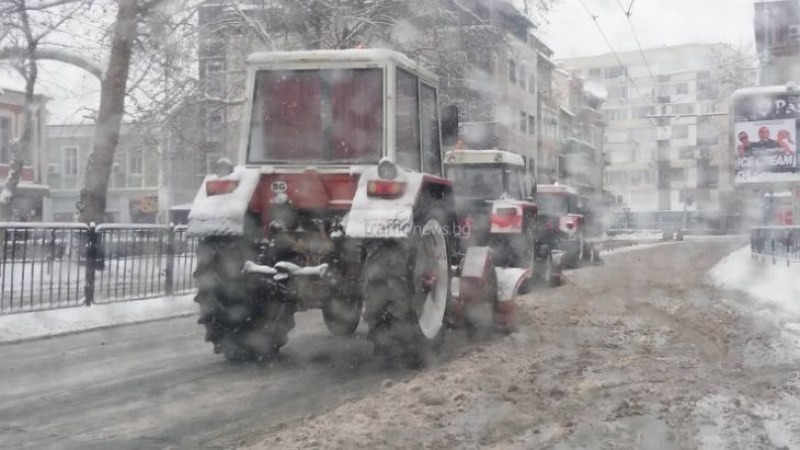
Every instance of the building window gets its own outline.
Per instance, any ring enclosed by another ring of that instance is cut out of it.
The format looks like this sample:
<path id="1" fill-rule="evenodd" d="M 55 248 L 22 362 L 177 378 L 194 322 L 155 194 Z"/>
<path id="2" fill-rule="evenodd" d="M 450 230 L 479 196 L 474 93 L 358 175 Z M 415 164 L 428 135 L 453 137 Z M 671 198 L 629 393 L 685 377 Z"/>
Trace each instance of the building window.
<path id="1" fill-rule="evenodd" d="M 138 147 L 134 147 L 129 151 L 128 158 L 128 173 L 131 175 L 142 175 L 144 172 L 144 165 L 143 154 L 142 149 Z"/>
<path id="2" fill-rule="evenodd" d="M 688 83 L 681 83 L 676 86 L 676 94 L 688 94 Z"/>
<path id="3" fill-rule="evenodd" d="M 702 146 L 715 146 L 719 144 L 719 137 L 717 136 L 714 136 L 710 137 L 706 137 L 698 138 L 697 141 L 697 145 Z"/>
<path id="4" fill-rule="evenodd" d="M 608 97 L 611 99 L 628 99 L 628 86 L 619 86 L 617 87 L 612 87 L 608 89 Z"/>
<path id="5" fill-rule="evenodd" d="M 64 147 L 62 150 L 62 160 L 63 172 L 64 176 L 74 177 L 78 176 L 79 170 L 78 151 L 78 147 L 71 146 L 69 147 Z"/>
<path id="6" fill-rule="evenodd" d="M 673 125 L 671 131 L 671 138 L 676 139 L 685 139 L 689 137 L 689 125 Z"/>
<path id="7" fill-rule="evenodd" d="M 527 116 L 528 126 L 528 135 L 532 135 L 536 134 L 536 120 L 535 116 L 529 115 Z"/>
<path id="8" fill-rule="evenodd" d="M 206 62 L 206 71 L 205 75 L 206 79 L 206 93 L 213 96 L 222 96 L 224 84 L 223 62 L 218 60 L 214 60 Z"/>
<path id="9" fill-rule="evenodd" d="M 607 121 L 611 121 L 626 120 L 628 119 L 628 109 L 624 108 L 619 109 L 610 109 L 605 111 L 604 114 Z"/>
<path id="10" fill-rule="evenodd" d="M 514 59 L 509 59 L 508 62 L 508 72 L 509 80 L 511 84 L 516 84 L 516 75 L 517 68 L 516 63 Z"/>
<path id="11" fill-rule="evenodd" d="M 710 114 L 715 113 L 717 109 L 717 105 L 713 102 L 704 102 L 700 104 L 700 110 L 701 114 Z"/>
<path id="12" fill-rule="evenodd" d="M 691 115 L 695 113 L 695 108 L 694 104 L 675 104 L 671 106 L 671 110 L 673 114 L 680 115 Z"/>
<path id="13" fill-rule="evenodd" d="M 0 117 L 0 163 L 10 163 L 12 158 L 10 148 L 10 142 L 12 138 L 11 131 L 11 119 L 7 117 Z"/>
<path id="14" fill-rule="evenodd" d="M 690 146 L 686 146 L 688 147 L 683 147 L 679 149 L 679 159 L 684 160 L 689 160 L 694 159 L 695 153 L 695 148 Z"/>
<path id="15" fill-rule="evenodd" d="M 714 166 L 709 166 L 706 174 L 707 176 L 707 183 L 708 187 L 714 188 L 719 187 L 720 171 L 718 167 Z"/>
<path id="16" fill-rule="evenodd" d="M 527 133 L 527 119 L 528 115 L 524 112 L 520 112 L 519 115 L 519 131 L 523 133 L 523 134 Z"/>
<path id="17" fill-rule="evenodd" d="M 221 112 L 209 112 L 207 118 L 206 128 L 207 136 L 208 141 L 218 141 L 222 139 L 223 129 L 223 117 Z"/>
<path id="18" fill-rule="evenodd" d="M 700 80 L 706 80 L 711 78 L 711 72 L 709 71 L 698 71 L 697 74 L 697 79 Z"/>
<path id="19" fill-rule="evenodd" d="M 602 72 L 601 68 L 590 68 L 588 71 L 588 78 L 591 79 L 597 79 L 601 78 L 602 74 Z"/>
<path id="20" fill-rule="evenodd" d="M 522 89 L 526 89 L 526 88 L 525 84 L 528 78 L 527 71 L 527 67 L 523 65 L 520 65 L 519 70 L 520 71 L 519 76 L 519 80 L 520 86 Z"/>
<path id="21" fill-rule="evenodd" d="M 612 67 L 606 68 L 605 74 L 605 78 L 610 79 L 619 78 L 624 76 L 625 72 L 625 68 L 622 66 L 616 66 Z"/>
<path id="22" fill-rule="evenodd" d="M 534 74 L 530 74 L 528 77 L 528 92 L 533 94 L 536 90 L 536 79 Z"/>
<path id="23" fill-rule="evenodd" d="M 670 168 L 669 171 L 669 178 L 671 182 L 684 182 L 685 180 L 685 174 L 686 172 L 684 168 Z"/>

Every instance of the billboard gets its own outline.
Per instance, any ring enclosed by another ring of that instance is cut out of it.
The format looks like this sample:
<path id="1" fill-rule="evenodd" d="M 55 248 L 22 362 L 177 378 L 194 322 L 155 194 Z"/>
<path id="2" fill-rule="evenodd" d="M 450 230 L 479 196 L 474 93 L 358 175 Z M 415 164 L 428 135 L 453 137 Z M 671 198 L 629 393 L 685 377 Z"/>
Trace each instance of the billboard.
<path id="1" fill-rule="evenodd" d="M 733 138 L 732 142 L 735 162 L 735 180 L 737 184 L 760 183 L 800 182 L 800 165 L 798 159 L 798 118 L 800 118 L 800 94 L 777 92 L 774 88 L 756 89 L 735 94 L 733 100 Z"/>

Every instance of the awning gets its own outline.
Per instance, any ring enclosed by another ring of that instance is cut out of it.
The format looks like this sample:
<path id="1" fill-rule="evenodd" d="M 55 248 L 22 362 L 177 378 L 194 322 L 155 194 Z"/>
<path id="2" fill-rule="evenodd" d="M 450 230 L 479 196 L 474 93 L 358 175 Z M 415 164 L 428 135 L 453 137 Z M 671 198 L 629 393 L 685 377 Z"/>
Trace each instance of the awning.
<path id="1" fill-rule="evenodd" d="M 26 183 L 20 182 L 17 187 L 17 196 L 38 197 L 44 197 L 49 196 L 50 192 L 50 187 L 42 184 Z"/>

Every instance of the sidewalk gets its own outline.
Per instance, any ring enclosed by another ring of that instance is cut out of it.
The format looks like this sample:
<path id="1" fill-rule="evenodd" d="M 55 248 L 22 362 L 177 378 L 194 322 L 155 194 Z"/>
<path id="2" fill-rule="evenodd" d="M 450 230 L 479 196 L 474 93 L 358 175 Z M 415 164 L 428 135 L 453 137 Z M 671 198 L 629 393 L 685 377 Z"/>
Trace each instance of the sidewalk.
<path id="1" fill-rule="evenodd" d="M 157 320 L 193 314 L 198 310 L 193 300 L 194 294 L 181 296 L 156 298 L 85 307 L 77 307 L 45 311 L 13 314 L 0 316 L 0 343 L 5 343 L 42 338 L 128 324 Z"/>

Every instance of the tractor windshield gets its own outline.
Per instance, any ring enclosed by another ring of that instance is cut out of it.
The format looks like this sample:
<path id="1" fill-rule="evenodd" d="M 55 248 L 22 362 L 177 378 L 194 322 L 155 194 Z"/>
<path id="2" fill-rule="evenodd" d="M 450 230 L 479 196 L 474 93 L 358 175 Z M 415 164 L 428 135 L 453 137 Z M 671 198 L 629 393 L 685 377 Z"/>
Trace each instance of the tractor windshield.
<path id="1" fill-rule="evenodd" d="M 456 195 L 461 197 L 494 199 L 502 197 L 505 191 L 504 186 L 504 168 L 499 165 L 447 165 L 447 176 L 453 183 Z"/>
<path id="2" fill-rule="evenodd" d="M 378 162 L 382 154 L 383 132 L 383 71 L 379 69 L 330 69 L 326 70 L 299 70 L 287 71 L 269 70 L 259 71 L 256 76 L 247 159 L 248 163 L 286 162 L 373 163 Z"/>
<path id="3" fill-rule="evenodd" d="M 536 198 L 536 202 L 538 206 L 540 213 L 553 216 L 560 216 L 571 212 L 570 203 L 570 197 L 568 194 L 560 193 L 550 193 L 538 192 Z"/>

